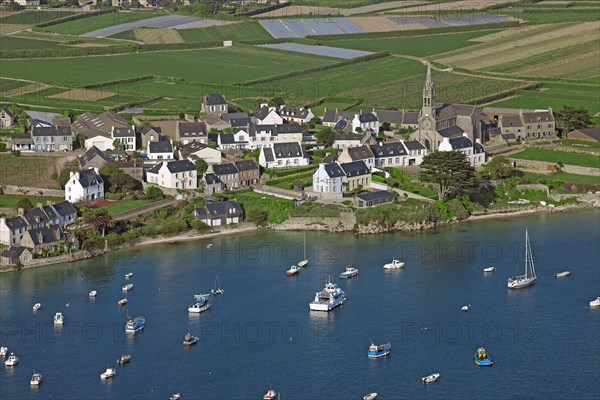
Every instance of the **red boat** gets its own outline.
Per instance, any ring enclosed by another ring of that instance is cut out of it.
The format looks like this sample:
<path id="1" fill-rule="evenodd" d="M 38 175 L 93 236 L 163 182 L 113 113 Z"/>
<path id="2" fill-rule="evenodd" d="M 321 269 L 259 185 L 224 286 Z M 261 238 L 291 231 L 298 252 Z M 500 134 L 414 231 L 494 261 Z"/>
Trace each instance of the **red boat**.
<path id="1" fill-rule="evenodd" d="M 278 396 L 277 392 L 273 389 L 270 388 L 267 393 L 263 396 L 263 400 L 273 400 L 278 398 Z"/>
<path id="2" fill-rule="evenodd" d="M 286 271 L 286 276 L 293 276 L 299 273 L 300 269 L 298 266 L 294 265 L 292 266 L 291 266 L 289 270 Z"/>
<path id="3" fill-rule="evenodd" d="M 129 301 L 125 298 L 120 300 L 116 303 L 120 306 L 126 305 L 128 302 Z"/>

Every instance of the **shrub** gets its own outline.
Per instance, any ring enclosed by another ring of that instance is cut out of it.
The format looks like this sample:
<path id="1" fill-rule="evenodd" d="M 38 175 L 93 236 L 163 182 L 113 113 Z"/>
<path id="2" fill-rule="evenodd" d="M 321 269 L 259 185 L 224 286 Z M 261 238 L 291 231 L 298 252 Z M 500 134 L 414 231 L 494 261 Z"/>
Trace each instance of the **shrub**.
<path id="1" fill-rule="evenodd" d="M 23 198 L 19 200 L 16 205 L 16 209 L 20 209 L 21 208 L 25 210 L 28 210 L 33 208 L 34 207 L 31 201 L 27 198 Z"/>
<path id="2" fill-rule="evenodd" d="M 6 143 L 2 142 L 0 142 L 0 152 L 2 152 L 6 151 L 6 147 L 7 147 Z"/>
<path id="3" fill-rule="evenodd" d="M 159 188 L 154 186 L 151 186 L 146 189 L 145 196 L 146 200 L 155 200 L 164 199 L 165 196 L 163 191 Z"/>
<path id="4" fill-rule="evenodd" d="M 455 217 L 459 220 L 465 219 L 469 217 L 469 213 L 467 209 L 462 202 L 458 199 L 450 199 L 446 204 L 446 208 L 450 217 Z"/>
<path id="5" fill-rule="evenodd" d="M 248 222 L 252 222 L 256 224 L 257 226 L 261 226 L 265 225 L 268 217 L 268 212 L 264 210 L 250 210 L 247 214 L 246 219 Z"/>

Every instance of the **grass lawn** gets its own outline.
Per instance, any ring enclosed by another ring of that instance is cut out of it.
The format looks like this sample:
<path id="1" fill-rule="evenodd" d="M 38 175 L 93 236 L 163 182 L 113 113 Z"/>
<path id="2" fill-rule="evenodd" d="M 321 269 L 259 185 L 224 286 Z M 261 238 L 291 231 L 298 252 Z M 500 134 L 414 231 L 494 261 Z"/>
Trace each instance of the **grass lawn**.
<path id="1" fill-rule="evenodd" d="M 5 195 L 0 195 L 0 208 L 16 208 L 18 202 L 22 199 L 26 198 L 30 200 L 34 207 L 39 203 L 46 205 L 47 201 L 51 201 L 57 203 L 64 201 L 64 197 L 47 197 L 27 196 Z"/>
<path id="2" fill-rule="evenodd" d="M 150 200 L 140 199 L 136 200 L 128 199 L 124 199 L 102 207 L 107 210 L 110 215 L 113 215 L 139 207 L 150 203 Z"/>
<path id="3" fill-rule="evenodd" d="M 255 40 L 272 39 L 272 37 L 262 26 L 258 21 L 245 21 L 243 22 L 220 26 L 216 26 L 205 28 L 196 28 L 179 30 L 179 32 L 186 42 L 199 42 L 214 41 L 231 40 L 235 41 L 246 40 Z"/>
<path id="4" fill-rule="evenodd" d="M 115 12 L 113 13 L 105 14 L 63 23 L 47 27 L 44 29 L 50 32 L 74 35 L 79 35 L 100 29 L 108 27 L 136 21 L 166 15 L 162 12 Z"/>
<path id="5" fill-rule="evenodd" d="M 79 12 L 70 11 L 48 10 L 43 10 L 36 11 L 30 10 L 0 18 L 0 24 L 36 24 L 61 18 L 76 14 Z"/>
<path id="6" fill-rule="evenodd" d="M 184 51 L 172 51 L 106 56 L 90 56 L 74 58 L 44 59 L 44 73 L 40 74 L 39 65 L 29 60 L 2 60 L 2 76 L 34 80 L 52 84 L 76 86 L 125 79 L 147 75 L 167 76 L 209 83 L 231 84 L 285 73 L 334 63 L 334 60 L 298 54 L 287 54 L 282 58 L 280 53 L 261 48 L 247 47 L 234 47 L 230 48 L 207 49 Z M 63 71 L 70 71 L 66 75 Z M 77 68 L 72 67 L 76 64 Z"/>
<path id="7" fill-rule="evenodd" d="M 497 31 L 478 31 L 474 32 L 453 33 L 436 35 L 407 37 L 384 39 L 379 38 L 375 39 L 362 39 L 346 40 L 324 41 L 324 45 L 376 52 L 383 52 L 387 51 L 398 54 L 403 54 L 422 57 L 458 49 L 477 44 L 477 42 L 471 41 L 471 39 L 490 34 Z"/>
<path id="8" fill-rule="evenodd" d="M 572 174 L 563 172 L 548 174 L 541 174 L 529 172 L 523 172 L 522 180 L 525 181 L 537 182 L 538 181 L 559 180 L 567 183 L 576 184 L 593 184 L 600 185 L 600 177 L 585 175 Z"/>
<path id="9" fill-rule="evenodd" d="M 510 156 L 512 158 L 531 160 L 542 161 L 554 163 L 560 161 L 567 165 L 571 165 L 587 167 L 600 168 L 600 157 L 579 153 L 575 153 L 539 148 L 529 148 Z"/>
<path id="10" fill-rule="evenodd" d="M 246 217 L 250 211 L 263 211 L 267 212 L 267 221 L 270 223 L 280 223 L 286 220 L 289 216 L 290 211 L 295 208 L 293 201 L 279 198 L 272 196 L 265 195 L 253 192 L 241 192 L 231 196 L 232 199 L 236 199 L 242 206 Z"/>
<path id="11" fill-rule="evenodd" d="M 14 157 L 10 155 L 2 155 L 0 158 L 0 182 L 7 185 L 24 186 L 25 182 L 27 187 L 45 188 L 52 189 L 59 189 L 58 184 L 52 177 L 56 170 L 56 162 L 60 157 L 42 156 L 26 156 Z"/>

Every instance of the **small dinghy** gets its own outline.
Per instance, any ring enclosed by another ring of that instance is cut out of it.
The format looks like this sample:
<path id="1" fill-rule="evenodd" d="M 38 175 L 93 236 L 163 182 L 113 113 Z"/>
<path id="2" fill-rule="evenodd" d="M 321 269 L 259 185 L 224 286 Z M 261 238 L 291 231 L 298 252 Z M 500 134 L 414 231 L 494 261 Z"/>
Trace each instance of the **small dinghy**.
<path id="1" fill-rule="evenodd" d="M 129 279 L 133 277 L 133 272 L 129 272 L 125 274 L 125 279 Z"/>
<path id="2" fill-rule="evenodd" d="M 300 270 L 299 266 L 293 265 L 286 271 L 285 275 L 288 276 L 294 276 L 298 274 Z"/>
<path id="3" fill-rule="evenodd" d="M 572 272 L 570 271 L 561 271 L 563 272 L 558 272 L 554 274 L 554 277 L 557 278 L 566 277 L 570 275 L 571 275 Z"/>
<path id="4" fill-rule="evenodd" d="M 180 393 L 175 393 L 170 396 L 170 400 L 180 400 L 181 398 L 181 397 Z"/>
<path id="5" fill-rule="evenodd" d="M 97 294 L 97 291 L 95 290 L 93 290 L 89 292 L 89 297 L 91 298 L 95 298 Z"/>
<path id="6" fill-rule="evenodd" d="M 128 302 L 129 301 L 125 298 L 124 298 L 120 300 L 116 303 L 120 306 L 126 305 Z"/>
<path id="7" fill-rule="evenodd" d="M 594 300 L 590 301 L 589 305 L 591 306 L 589 307 L 600 307 L 600 297 L 598 297 Z"/>
<path id="8" fill-rule="evenodd" d="M 368 394 L 364 396 L 363 395 L 363 400 L 373 400 L 377 398 L 377 392 L 373 392 Z"/>
<path id="9" fill-rule="evenodd" d="M 129 283 L 131 284 L 127 284 L 122 287 L 123 292 L 124 291 L 128 291 L 133 289 L 133 284 Z"/>
<path id="10" fill-rule="evenodd" d="M 495 267 L 494 266 L 490 266 L 485 268 L 482 270 L 486 273 L 489 273 L 495 271 Z"/>
<path id="11" fill-rule="evenodd" d="M 6 356 L 8 352 L 8 348 L 6 347 L 0 347 L 0 357 L 6 357 Z"/>
<path id="12" fill-rule="evenodd" d="M 434 373 L 432 374 L 422 378 L 422 383 L 425 384 L 429 384 L 435 382 L 439 379 L 440 375 L 439 373 Z"/>
<path id="13" fill-rule="evenodd" d="M 273 400 L 278 398 L 278 394 L 277 391 L 271 388 L 267 391 L 267 393 L 263 396 L 263 400 Z"/>
<path id="14" fill-rule="evenodd" d="M 37 303 L 33 305 L 33 311 L 36 311 L 40 309 L 41 307 L 41 303 Z"/>
<path id="15" fill-rule="evenodd" d="M 462 307 L 461 308 L 461 312 L 467 312 L 469 311 L 470 305 L 466 305 Z"/>
<path id="16" fill-rule="evenodd" d="M 118 363 L 116 364 L 122 365 L 131 361 L 131 355 L 129 354 L 122 354 L 122 355 L 118 357 L 116 361 Z"/>
<path id="17" fill-rule="evenodd" d="M 63 325 L 64 321 L 64 319 L 62 313 L 58 312 L 57 312 L 54 317 L 54 324 L 57 325 Z"/>
<path id="18" fill-rule="evenodd" d="M 197 343 L 199 340 L 199 338 L 195 336 L 192 335 L 188 332 L 184 337 L 183 345 L 190 346 Z"/>
<path id="19" fill-rule="evenodd" d="M 116 374 L 116 370 L 113 368 L 107 368 L 106 371 L 101 374 L 100 375 L 101 379 L 108 379 L 114 377 Z"/>
<path id="20" fill-rule="evenodd" d="M 479 347 L 475 355 L 475 363 L 479 366 L 492 366 L 493 362 L 489 356 L 486 352 L 485 348 L 481 347 Z"/>
<path id="21" fill-rule="evenodd" d="M 37 386 L 41 383 L 42 379 L 42 375 L 38 373 L 34 373 L 31 378 L 30 380 L 30 384 L 33 386 Z"/>

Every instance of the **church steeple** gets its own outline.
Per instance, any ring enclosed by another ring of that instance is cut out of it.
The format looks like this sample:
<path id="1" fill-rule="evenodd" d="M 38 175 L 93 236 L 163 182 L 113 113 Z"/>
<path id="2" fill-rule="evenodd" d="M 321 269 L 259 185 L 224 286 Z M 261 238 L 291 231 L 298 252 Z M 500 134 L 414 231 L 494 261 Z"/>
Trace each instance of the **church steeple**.
<path id="1" fill-rule="evenodd" d="M 422 112 L 423 114 L 433 116 L 433 109 L 435 102 L 435 88 L 434 84 L 432 80 L 431 71 L 431 66 L 428 62 L 426 79 L 425 84 L 423 90 L 423 101 Z"/>

